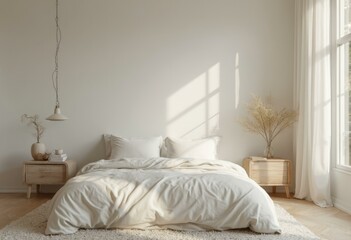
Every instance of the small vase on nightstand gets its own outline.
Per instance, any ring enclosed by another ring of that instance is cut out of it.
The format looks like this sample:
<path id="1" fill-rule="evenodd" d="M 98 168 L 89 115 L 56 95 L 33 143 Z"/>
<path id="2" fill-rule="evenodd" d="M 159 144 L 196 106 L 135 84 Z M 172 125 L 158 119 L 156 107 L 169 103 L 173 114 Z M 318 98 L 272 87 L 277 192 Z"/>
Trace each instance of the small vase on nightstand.
<path id="1" fill-rule="evenodd" d="M 31 153 L 34 160 L 43 161 L 43 157 L 46 152 L 46 148 L 44 143 L 36 142 L 38 143 L 33 143 L 31 147 Z"/>

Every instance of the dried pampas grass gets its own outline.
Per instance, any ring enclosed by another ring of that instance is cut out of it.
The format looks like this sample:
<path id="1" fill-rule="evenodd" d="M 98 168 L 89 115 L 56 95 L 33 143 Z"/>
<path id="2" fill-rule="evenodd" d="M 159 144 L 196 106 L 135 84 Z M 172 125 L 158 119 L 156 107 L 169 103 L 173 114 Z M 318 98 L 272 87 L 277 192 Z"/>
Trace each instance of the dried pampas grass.
<path id="1" fill-rule="evenodd" d="M 288 110 L 284 108 L 280 110 L 275 110 L 271 104 L 262 101 L 261 97 L 254 96 L 252 100 L 248 105 L 248 109 L 249 116 L 244 119 L 240 121 L 241 125 L 248 131 L 255 134 L 258 134 L 263 137 L 266 142 L 266 149 L 265 153 L 267 158 L 273 158 L 271 147 L 272 141 L 276 138 L 279 133 L 285 129 L 293 124 L 297 119 L 297 112 L 293 110 Z"/>
<path id="2" fill-rule="evenodd" d="M 35 131 L 34 135 L 36 136 L 37 143 L 39 143 L 41 138 L 43 134 L 45 129 L 43 125 L 39 122 L 39 115 L 35 114 L 36 115 L 31 116 L 27 114 L 23 114 L 21 117 L 21 121 L 23 122 L 27 122 L 29 127 L 30 126 L 33 125 L 34 129 L 35 127 Z"/>

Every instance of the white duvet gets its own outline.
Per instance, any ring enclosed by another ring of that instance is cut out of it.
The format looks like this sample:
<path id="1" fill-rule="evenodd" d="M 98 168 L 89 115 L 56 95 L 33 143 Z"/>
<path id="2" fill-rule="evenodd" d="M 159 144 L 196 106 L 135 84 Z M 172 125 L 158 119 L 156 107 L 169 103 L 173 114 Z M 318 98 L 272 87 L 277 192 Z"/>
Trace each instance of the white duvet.
<path id="1" fill-rule="evenodd" d="M 101 160 L 87 165 L 81 169 L 77 176 L 68 181 L 56 194 L 51 202 L 51 207 L 45 234 L 70 234 L 75 232 L 80 228 L 120 228 L 161 229 L 166 228 L 178 230 L 224 230 L 249 227 L 251 230 L 262 233 L 280 233 L 281 229 L 277 219 L 273 202 L 264 190 L 248 177 L 244 169 L 238 165 L 227 161 L 217 160 L 185 159 L 152 158 L 144 159 Z"/>

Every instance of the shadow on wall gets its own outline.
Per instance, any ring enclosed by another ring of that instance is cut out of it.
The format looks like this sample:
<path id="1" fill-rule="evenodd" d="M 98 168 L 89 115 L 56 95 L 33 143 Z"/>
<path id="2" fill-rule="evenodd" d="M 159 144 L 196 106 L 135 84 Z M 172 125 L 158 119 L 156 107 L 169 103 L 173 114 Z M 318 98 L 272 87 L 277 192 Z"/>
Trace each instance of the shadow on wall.
<path id="1" fill-rule="evenodd" d="M 166 114 L 167 118 L 166 133 L 169 136 L 175 136 L 185 138 L 192 138 L 203 137 L 211 135 L 217 135 L 219 132 L 219 120 L 220 114 L 219 110 L 220 100 L 220 63 L 216 63 L 203 73 L 198 76 L 167 98 L 166 105 Z"/>
<path id="2" fill-rule="evenodd" d="M 221 65 L 219 61 L 205 71 L 196 77 L 184 86 L 167 98 L 166 105 L 166 114 L 167 118 L 166 133 L 169 136 L 175 136 L 183 138 L 198 138 L 220 134 L 220 105 Z M 234 87 L 233 92 L 235 98 L 233 106 L 237 109 L 239 104 L 240 77 L 239 72 L 239 54 L 236 52 L 235 59 Z"/>
<path id="3" fill-rule="evenodd" d="M 222 134 L 220 130 L 220 122 L 222 117 L 220 113 L 221 103 L 221 77 L 221 63 L 217 62 L 209 67 L 202 73 L 192 79 L 166 98 L 166 123 L 164 137 L 169 136 L 192 139 L 202 138 L 209 136 L 219 136 Z M 102 136 L 98 142 L 91 143 L 92 147 L 86 148 L 90 150 L 85 152 L 78 158 L 82 159 L 79 163 L 80 167 L 93 161 L 104 158 L 104 142 Z M 239 74 L 239 54 L 235 53 L 235 66 L 230 70 L 234 79 L 229 80 L 234 88 L 232 91 L 234 101 L 232 105 L 233 110 L 238 108 L 239 102 L 240 79 Z M 224 92 L 228 95 L 228 90 Z"/>

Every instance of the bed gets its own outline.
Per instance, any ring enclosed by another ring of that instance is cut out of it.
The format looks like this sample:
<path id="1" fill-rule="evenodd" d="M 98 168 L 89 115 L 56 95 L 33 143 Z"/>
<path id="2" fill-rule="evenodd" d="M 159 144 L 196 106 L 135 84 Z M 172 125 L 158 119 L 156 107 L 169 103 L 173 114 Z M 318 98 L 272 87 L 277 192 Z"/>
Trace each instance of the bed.
<path id="1" fill-rule="evenodd" d="M 86 229 L 97 228 L 110 229 L 114 228 L 157 229 L 168 229 L 194 231 L 235 229 L 248 227 L 255 232 L 264 233 L 280 233 L 281 229 L 275 211 L 273 202 L 264 190 L 248 177 L 244 169 L 240 166 L 232 162 L 215 159 L 208 159 L 189 157 L 137 157 L 129 158 L 112 156 L 111 159 L 97 161 L 86 165 L 78 172 L 77 176 L 68 181 L 55 195 L 51 202 L 50 211 L 45 234 L 71 234 L 82 228 Z"/>

